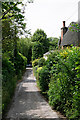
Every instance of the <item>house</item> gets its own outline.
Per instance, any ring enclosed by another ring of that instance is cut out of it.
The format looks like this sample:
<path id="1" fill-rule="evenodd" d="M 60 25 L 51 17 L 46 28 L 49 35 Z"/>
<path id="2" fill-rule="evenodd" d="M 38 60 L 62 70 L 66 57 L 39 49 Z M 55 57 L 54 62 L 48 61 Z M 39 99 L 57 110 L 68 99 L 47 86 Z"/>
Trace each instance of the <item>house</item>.
<path id="1" fill-rule="evenodd" d="M 61 29 L 61 37 L 59 41 L 58 46 L 63 48 L 64 47 L 73 45 L 74 46 L 80 46 L 80 33 L 76 27 L 77 22 L 72 22 L 67 28 L 65 25 L 65 21 L 63 21 L 63 27 Z M 76 31 L 77 29 L 77 33 Z"/>
<path id="2" fill-rule="evenodd" d="M 47 52 L 44 54 L 43 53 L 43 57 L 46 61 L 47 59 L 49 54 L 54 52 L 53 51 L 52 49 L 51 51 Z"/>

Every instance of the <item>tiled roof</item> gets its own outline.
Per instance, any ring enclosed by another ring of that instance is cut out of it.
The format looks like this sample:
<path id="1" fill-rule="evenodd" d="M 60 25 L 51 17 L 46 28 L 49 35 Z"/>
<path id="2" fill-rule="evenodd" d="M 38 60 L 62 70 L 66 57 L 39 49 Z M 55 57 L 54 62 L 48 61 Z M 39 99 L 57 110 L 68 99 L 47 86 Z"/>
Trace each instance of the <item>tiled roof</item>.
<path id="1" fill-rule="evenodd" d="M 69 26 L 68 29 L 68 30 L 65 34 L 61 43 L 61 46 L 69 45 L 73 44 L 75 46 L 79 45 L 78 44 L 78 34 L 80 34 L 80 32 L 73 31 L 69 29 L 71 26 L 72 28 L 72 29 L 76 30 L 76 27 L 70 25 L 72 24 L 76 25 L 76 22 L 72 22 Z"/>

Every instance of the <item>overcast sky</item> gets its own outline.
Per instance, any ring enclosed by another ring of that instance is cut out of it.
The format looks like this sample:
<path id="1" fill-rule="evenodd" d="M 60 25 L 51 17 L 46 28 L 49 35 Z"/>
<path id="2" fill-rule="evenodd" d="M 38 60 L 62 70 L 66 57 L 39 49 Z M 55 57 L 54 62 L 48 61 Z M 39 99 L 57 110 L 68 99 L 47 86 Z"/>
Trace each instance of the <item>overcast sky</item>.
<path id="1" fill-rule="evenodd" d="M 38 28 L 44 30 L 44 31 L 47 35 L 49 37 L 59 37 L 61 34 L 61 28 L 63 25 L 62 21 L 66 21 L 66 25 L 67 27 L 70 23 L 70 22 L 74 21 L 78 21 L 78 1 L 80 1 L 80 0 L 34 0 L 34 3 L 28 4 L 26 8 L 25 18 L 26 20 L 27 25 L 27 29 L 31 29 L 31 33 L 33 34 Z"/>

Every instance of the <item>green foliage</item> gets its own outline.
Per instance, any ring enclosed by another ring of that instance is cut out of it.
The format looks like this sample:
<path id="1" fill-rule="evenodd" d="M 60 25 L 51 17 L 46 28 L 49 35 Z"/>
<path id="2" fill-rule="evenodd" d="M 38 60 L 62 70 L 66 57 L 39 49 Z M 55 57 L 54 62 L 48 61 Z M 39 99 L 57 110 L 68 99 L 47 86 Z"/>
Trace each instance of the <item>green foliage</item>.
<path id="1" fill-rule="evenodd" d="M 42 43 L 44 43 L 47 38 L 47 35 L 46 34 L 43 30 L 39 29 L 41 30 L 37 29 L 33 35 L 32 40 L 33 42 L 37 42 L 35 41 Z"/>
<path id="2" fill-rule="evenodd" d="M 32 60 L 34 60 L 39 58 L 43 56 L 42 44 L 38 42 L 36 42 L 33 44 L 32 51 Z"/>
<path id="3" fill-rule="evenodd" d="M 34 44 L 32 50 L 32 60 L 39 58 L 37 57 L 42 57 L 44 53 L 46 53 L 49 49 L 49 40 L 47 39 L 47 35 L 45 34 L 43 30 L 39 29 L 41 30 L 37 29 L 37 31 L 33 34 L 32 38 L 32 42 L 34 42 Z"/>
<path id="4" fill-rule="evenodd" d="M 38 64 L 37 66 L 33 67 L 34 76 L 35 76 L 37 80 L 37 82 L 39 78 L 39 74 L 37 70 L 39 68 Z"/>
<path id="5" fill-rule="evenodd" d="M 16 74 L 18 74 L 23 71 L 26 67 L 27 62 L 27 58 L 20 53 L 18 53 L 15 59 L 14 65 L 15 63 Z"/>
<path id="6" fill-rule="evenodd" d="M 10 78 L 11 77 L 13 76 L 14 76 L 15 72 L 14 65 L 10 60 L 9 55 L 8 57 L 8 53 L 4 53 L 2 59 L 2 67 L 3 65 L 2 69 L 3 67 L 3 72 L 4 78 L 3 78 L 5 82 L 7 78 L 8 80 L 8 77 Z M 6 76 L 8 75 L 10 74 L 10 77 L 9 76 Z"/>
<path id="7" fill-rule="evenodd" d="M 39 73 L 42 69 L 42 67 L 38 67 L 37 69 L 37 73 Z"/>
<path id="8" fill-rule="evenodd" d="M 37 66 L 33 67 L 34 71 L 37 81 L 37 83 L 43 94 L 44 93 L 48 93 L 49 100 L 49 104 L 56 109 L 62 112 L 67 118 L 72 119 L 78 119 L 80 115 L 80 106 L 79 108 L 80 100 L 80 48 L 78 47 L 71 47 L 73 48 L 69 48 L 62 50 L 56 50 L 48 56 L 48 58 L 46 62 L 45 66 L 39 67 L 37 62 Z"/>
<path id="9" fill-rule="evenodd" d="M 41 66 L 45 65 L 45 59 L 43 57 L 39 59 L 38 63 L 39 67 L 43 67 Z"/>
<path id="10" fill-rule="evenodd" d="M 38 83 L 39 81 L 39 86 L 42 92 L 46 92 L 48 89 L 48 85 L 50 80 L 49 77 L 49 71 L 47 67 L 45 65 L 39 72 L 39 78 Z"/>
<path id="11" fill-rule="evenodd" d="M 25 6 L 26 5 L 22 3 L 24 2 L 2 2 L 2 16 L 0 16 L 0 20 L 2 21 L 2 50 L 3 54 L 2 63 L 2 82 L 3 86 L 2 87 L 2 97 L 3 101 L 2 106 L 2 110 L 5 111 L 7 110 L 7 107 L 10 102 L 12 95 L 13 97 L 14 90 L 16 86 L 16 81 L 20 79 L 21 79 L 22 74 L 26 67 L 27 62 L 27 58 L 25 57 L 28 57 L 28 61 L 31 60 L 31 53 L 32 55 L 31 48 L 32 50 L 31 45 L 32 47 L 31 41 L 28 40 L 30 39 L 19 39 L 19 35 L 22 35 L 23 33 L 30 34 L 28 33 L 30 32 L 25 30 L 26 24 L 24 22 L 24 16 L 23 14 L 25 9 L 23 9 Z M 32 0 L 28 0 L 28 2 L 32 2 Z M 21 8 L 22 6 L 22 10 Z"/>
<path id="12" fill-rule="evenodd" d="M 35 59 L 32 63 L 33 68 L 34 67 L 38 65 L 40 67 L 44 66 L 45 64 L 45 60 L 42 56 L 40 59 Z"/>
<path id="13" fill-rule="evenodd" d="M 8 103 L 9 103 L 12 96 L 13 95 L 16 84 L 15 72 L 14 65 L 10 60 L 9 56 L 8 56 L 6 52 L 4 55 L 3 53 L 2 64 L 3 67 L 2 68 L 2 73 L 3 77 L 2 82 L 3 86 L 2 87 L 2 91 L 3 95 L 2 93 L 3 102 L 2 100 L 3 104 L 2 102 L 3 109 L 2 107 L 3 111 L 6 109 Z"/>
<path id="14" fill-rule="evenodd" d="M 12 27 L 11 26 L 11 21 L 7 20 L 3 21 L 2 22 L 2 48 L 3 52 L 11 51 L 13 54 L 14 46 L 14 42 L 13 33 L 14 31 Z"/>
<path id="15" fill-rule="evenodd" d="M 23 71 L 26 67 L 27 62 L 27 58 L 22 55 L 23 54 L 18 53 L 16 58 L 14 62 L 14 59 L 12 63 L 11 59 L 12 60 L 9 55 L 9 53 L 5 53 L 3 54 L 2 63 L 2 67 L 3 65 L 2 70 L 2 76 L 3 74 L 2 85 L 3 83 L 2 90 L 3 91 L 2 94 L 3 92 L 2 97 L 3 101 L 2 106 L 3 106 L 2 110 L 5 111 L 7 107 L 7 106 L 11 99 L 14 92 L 15 86 L 16 88 L 16 83 L 17 79 L 19 79 L 22 74 Z"/>
<path id="16" fill-rule="evenodd" d="M 80 32 L 80 25 L 77 23 L 72 23 L 70 24 L 71 26 L 69 28 L 70 31 Z"/>
<path id="17" fill-rule="evenodd" d="M 51 37 L 47 39 L 49 39 L 49 50 L 54 50 L 58 48 L 58 42 L 59 40 L 60 39 Z"/>
<path id="18" fill-rule="evenodd" d="M 10 23 L 11 21 L 12 26 L 11 27 L 17 26 L 16 27 L 17 32 L 18 30 L 18 34 L 22 34 L 23 32 L 24 30 L 25 32 L 25 26 L 27 25 L 23 22 L 24 20 L 24 14 L 23 16 L 24 10 L 22 10 L 18 7 L 20 6 L 25 7 L 25 3 L 24 5 L 23 2 L 2 2 L 2 13 L 1 20 L 3 21 L 7 21 L 7 19 Z M 15 35 L 14 31 L 13 34 Z"/>
<path id="19" fill-rule="evenodd" d="M 18 50 L 22 55 L 23 53 L 23 56 L 27 57 L 27 62 L 30 63 L 31 62 L 32 52 L 32 45 L 33 45 L 30 38 L 21 38 L 20 40 L 19 38 L 18 45 Z"/>
<path id="20" fill-rule="evenodd" d="M 35 59 L 32 63 L 33 68 L 34 67 L 38 65 L 38 63 L 39 59 Z"/>
<path id="21" fill-rule="evenodd" d="M 51 71 L 51 81 L 49 85 L 49 89 L 48 93 L 49 99 L 49 103 L 58 110 L 62 111 L 67 117 L 71 119 L 75 119 L 79 117 L 80 113 L 79 100 L 80 102 L 80 83 L 79 81 L 80 77 L 78 76 L 79 72 L 79 62 L 78 62 L 80 59 L 80 48 L 76 48 L 74 47 L 70 49 L 66 49 L 62 51 L 62 50 L 54 57 L 53 61 L 55 61 L 55 62 L 52 67 L 50 73 Z M 59 61 L 56 61 L 56 57 L 57 59 Z"/>

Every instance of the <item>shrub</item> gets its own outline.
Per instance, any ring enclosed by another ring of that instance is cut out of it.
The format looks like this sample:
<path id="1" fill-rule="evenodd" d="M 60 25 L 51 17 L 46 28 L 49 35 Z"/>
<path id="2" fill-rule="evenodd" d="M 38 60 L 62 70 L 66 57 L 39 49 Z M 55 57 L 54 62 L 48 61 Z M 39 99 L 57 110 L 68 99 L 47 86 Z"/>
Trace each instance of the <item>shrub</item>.
<path id="1" fill-rule="evenodd" d="M 45 65 L 45 59 L 43 57 L 39 59 L 38 64 L 40 68 L 42 66 Z"/>
<path id="2" fill-rule="evenodd" d="M 76 48 L 74 47 L 70 49 L 66 49 L 64 50 L 59 52 L 58 55 L 54 57 L 54 61 L 55 60 L 57 56 L 58 57 L 58 62 L 55 63 L 57 64 L 53 64 L 53 67 L 51 69 L 52 79 L 49 85 L 49 89 L 48 93 L 49 97 L 49 103 L 57 109 L 60 110 L 65 113 L 66 116 L 71 119 L 75 119 L 79 118 L 80 112 L 79 102 L 80 100 L 80 91 L 79 87 L 80 81 L 79 83 L 80 76 L 78 76 L 80 68 L 79 70 L 79 68 L 80 62 L 79 64 L 80 54 L 80 48 Z"/>
<path id="3" fill-rule="evenodd" d="M 14 63 L 11 62 L 9 57 L 7 53 L 4 53 L 2 59 L 2 69 L 3 79 L 6 83 L 6 80 L 11 79 L 9 78 L 13 78 L 11 77 L 15 75 Z"/>
<path id="4" fill-rule="evenodd" d="M 49 70 L 50 71 L 51 71 L 51 67 L 54 66 L 52 65 L 58 63 L 59 58 L 58 58 L 57 54 L 58 56 L 59 52 L 58 50 L 54 50 L 56 51 L 52 51 L 54 52 L 50 54 L 49 53 L 48 58 L 46 62 L 46 65 Z"/>
<path id="5" fill-rule="evenodd" d="M 45 65 L 39 72 L 39 86 L 42 92 L 46 92 L 48 90 L 49 78 L 49 72 L 47 67 Z"/>
<path id="6" fill-rule="evenodd" d="M 38 67 L 37 72 L 39 73 L 42 69 L 42 67 Z"/>
<path id="7" fill-rule="evenodd" d="M 30 63 L 32 55 L 32 43 L 30 38 L 21 38 L 20 40 L 19 38 L 18 45 L 18 50 L 23 56 L 27 57 L 27 62 Z"/>
<path id="8" fill-rule="evenodd" d="M 50 54 L 45 64 L 46 65 L 42 67 L 38 67 L 38 64 L 35 68 L 36 76 L 38 84 L 42 92 L 47 92 L 48 90 L 49 103 L 50 105 L 58 110 L 59 110 L 70 119 L 78 119 L 80 115 L 80 82 L 80 47 L 74 47 L 70 48 L 69 50 L 69 48 L 62 50 L 57 50 Z"/>
<path id="9" fill-rule="evenodd" d="M 2 97 L 3 101 L 2 102 L 2 110 L 5 111 L 8 105 L 8 104 L 10 101 L 13 95 L 16 85 L 16 84 L 18 77 L 22 75 L 22 71 L 25 69 L 27 62 L 26 56 L 25 58 L 22 54 L 18 53 L 16 58 L 14 62 L 13 60 L 13 64 L 11 60 L 11 59 L 8 54 L 9 53 L 5 53 L 3 54 L 2 63 L 2 67 L 3 65 L 2 70 L 2 86 L 3 84 L 2 89 L 2 94 L 3 92 Z M 17 75 L 16 73 L 17 71 Z"/>
<path id="10" fill-rule="evenodd" d="M 3 92 L 2 97 L 3 101 L 2 102 L 2 109 L 3 111 L 6 110 L 7 104 L 9 103 L 14 92 L 14 90 L 16 86 L 16 80 L 17 80 L 15 76 L 15 72 L 14 65 L 9 59 L 11 59 L 7 56 L 5 55 L 7 55 L 6 52 L 3 56 L 2 61 L 2 67 L 3 65 L 2 70 L 2 76 L 3 74 L 2 82 L 2 86 L 3 84 L 2 89 L 2 94 Z"/>
<path id="11" fill-rule="evenodd" d="M 38 63 L 39 59 L 35 59 L 32 63 L 33 68 L 34 67 L 38 65 Z"/>
<path id="12" fill-rule="evenodd" d="M 37 70 L 39 66 L 38 65 L 34 67 L 33 66 L 33 71 L 34 75 L 38 81 L 39 76 Z"/>
<path id="13" fill-rule="evenodd" d="M 14 66 L 15 64 L 16 73 L 17 75 L 22 73 L 22 72 L 26 67 L 27 62 L 27 58 L 20 53 L 18 53 L 15 59 Z"/>

